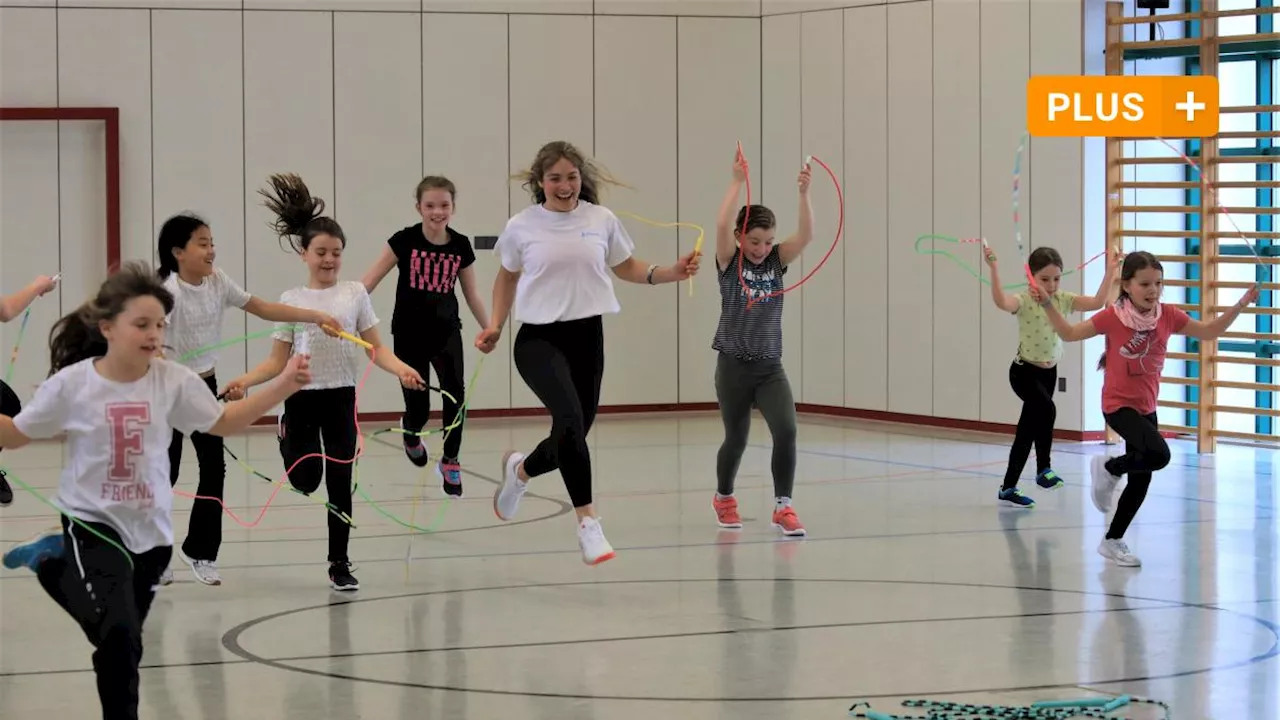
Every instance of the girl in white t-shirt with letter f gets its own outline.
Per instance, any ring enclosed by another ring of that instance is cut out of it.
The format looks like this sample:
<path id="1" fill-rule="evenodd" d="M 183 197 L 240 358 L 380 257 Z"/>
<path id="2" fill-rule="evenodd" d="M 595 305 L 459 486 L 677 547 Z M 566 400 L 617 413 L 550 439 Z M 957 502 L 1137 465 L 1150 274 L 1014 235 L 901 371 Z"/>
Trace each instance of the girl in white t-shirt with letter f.
<path id="1" fill-rule="evenodd" d="M 223 436 L 240 431 L 311 381 L 307 357 L 295 355 L 286 371 L 250 399 L 221 405 L 197 373 L 180 364 L 157 356 L 164 342 L 166 316 L 172 311 L 174 300 L 153 271 L 141 264 L 130 264 L 104 282 L 95 298 L 57 322 L 50 337 L 52 375 L 40 385 L 31 401 L 16 417 L 0 416 L 0 447 L 19 448 L 33 440 L 66 433 L 69 459 L 62 472 L 55 501 L 64 514 L 62 525 L 10 550 L 3 558 L 4 567 L 32 569 L 47 593 L 76 620 L 95 649 L 92 658 L 102 710 L 109 719 L 136 720 L 143 626 L 163 569 L 167 567 L 173 551 L 172 496 L 168 450 L 174 430 Z"/>

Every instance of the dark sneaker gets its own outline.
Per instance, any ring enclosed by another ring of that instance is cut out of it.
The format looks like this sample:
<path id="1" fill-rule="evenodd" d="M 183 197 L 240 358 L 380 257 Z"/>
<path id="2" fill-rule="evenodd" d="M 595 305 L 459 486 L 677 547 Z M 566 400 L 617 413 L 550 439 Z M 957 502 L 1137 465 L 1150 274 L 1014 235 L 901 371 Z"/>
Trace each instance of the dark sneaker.
<path id="1" fill-rule="evenodd" d="M 1017 507 L 1029 508 L 1035 506 L 1035 501 L 1024 495 L 1016 488 L 1002 489 L 999 492 L 998 499 L 1002 504 Z"/>
<path id="2" fill-rule="evenodd" d="M 437 473 L 440 475 L 443 492 L 448 496 L 456 498 L 462 498 L 463 494 L 462 479 L 459 465 L 456 460 L 450 461 L 442 459 L 437 466 Z"/>
<path id="3" fill-rule="evenodd" d="M 1042 488 L 1048 490 L 1052 490 L 1060 488 L 1064 486 L 1064 482 L 1058 474 L 1051 468 L 1047 468 L 1038 474 L 1036 478 L 1037 484 Z"/>
<path id="4" fill-rule="evenodd" d="M 331 562 L 329 568 L 329 576 L 332 589 L 339 591 L 354 591 L 359 589 L 359 585 L 358 580 L 351 574 L 351 563 L 344 561 L 342 562 Z"/>
<path id="5" fill-rule="evenodd" d="M 402 441 L 405 454 L 414 465 L 418 467 L 425 467 L 429 461 L 429 455 L 421 436 L 404 432 L 404 420 L 402 415 L 400 422 Z"/>

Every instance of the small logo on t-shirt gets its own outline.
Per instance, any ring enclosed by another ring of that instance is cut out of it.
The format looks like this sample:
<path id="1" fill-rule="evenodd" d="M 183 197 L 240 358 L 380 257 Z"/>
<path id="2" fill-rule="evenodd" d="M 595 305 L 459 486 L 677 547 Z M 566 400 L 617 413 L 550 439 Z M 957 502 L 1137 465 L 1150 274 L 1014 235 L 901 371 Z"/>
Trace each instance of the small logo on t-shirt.
<path id="1" fill-rule="evenodd" d="M 584 230 L 579 234 L 583 238 L 598 238 L 603 236 L 599 231 L 591 230 Z"/>
<path id="2" fill-rule="evenodd" d="M 445 294 L 452 293 L 459 273 L 462 259 L 460 255 L 412 249 L 410 261 L 410 288 Z"/>

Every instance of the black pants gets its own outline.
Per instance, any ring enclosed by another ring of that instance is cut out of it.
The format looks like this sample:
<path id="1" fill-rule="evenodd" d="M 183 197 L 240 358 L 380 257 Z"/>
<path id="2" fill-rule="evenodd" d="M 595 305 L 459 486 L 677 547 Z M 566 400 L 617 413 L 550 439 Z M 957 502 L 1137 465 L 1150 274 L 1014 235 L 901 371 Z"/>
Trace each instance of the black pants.
<path id="1" fill-rule="evenodd" d="M 797 416 L 792 390 L 781 360 L 743 361 L 721 353 L 718 357 L 714 378 L 717 398 L 725 430 L 725 438 L 717 454 L 717 493 L 731 496 L 740 462 L 747 445 L 753 406 L 758 407 L 771 433 L 773 445 L 771 465 L 775 497 L 791 498 L 797 461 Z"/>
<path id="2" fill-rule="evenodd" d="M 222 540 L 222 505 L 212 500 L 196 499 L 193 504 L 187 536 L 182 545 L 182 552 L 193 560 L 216 561 Z M 223 499 L 226 474 L 223 440 L 221 436 L 197 432 L 192 434 L 191 440 L 196 452 L 199 469 L 199 479 L 195 495 Z M 174 429 L 169 452 L 171 485 L 176 485 L 179 476 L 184 434 Z M 204 380 L 212 393 L 217 395 L 217 383 L 216 374 L 211 374 Z"/>
<path id="3" fill-rule="evenodd" d="M 542 325 L 524 324 L 516 335 L 513 350 L 514 361 L 520 375 L 552 416 L 552 432 L 524 460 L 524 470 L 531 478 L 559 469 L 571 500 L 576 509 L 592 503 L 592 478 L 591 461 L 586 438 L 598 411 L 604 365 L 603 324 L 599 315 L 588 318 Z"/>
<path id="4" fill-rule="evenodd" d="M 11 418 L 16 417 L 21 410 L 22 406 L 20 399 L 8 384 L 0 380 L 0 414 Z"/>
<path id="5" fill-rule="evenodd" d="M 172 547 L 158 547 L 141 554 L 126 553 L 63 517 L 63 529 L 66 552 L 63 557 L 44 561 L 38 568 L 38 579 L 45 591 L 79 623 L 87 639 L 95 649 L 92 658 L 104 720 L 136 720 L 138 716 L 139 692 L 139 666 L 143 655 L 142 628 L 150 608 L 161 573 L 170 563 Z M 115 530 L 101 523 L 85 523 L 122 547 L 123 543 Z"/>
<path id="6" fill-rule="evenodd" d="M 394 353 L 405 363 L 419 372 L 424 380 L 428 380 L 428 369 L 434 367 L 440 388 L 455 399 L 443 398 L 442 427 L 448 427 L 454 423 L 464 399 L 464 356 L 460 330 L 455 329 L 449 334 L 424 337 L 402 333 L 394 336 Z M 416 390 L 402 387 L 405 404 L 404 429 L 410 432 L 419 432 L 428 424 L 431 402 L 430 390 Z M 446 433 L 443 445 L 443 460 L 457 462 L 460 451 L 463 427 L 459 425 Z"/>
<path id="7" fill-rule="evenodd" d="M 1057 367 L 1045 368 L 1016 359 L 1009 368 L 1010 385 L 1023 404 L 1010 454 L 1003 489 L 1015 488 L 1034 444 L 1037 461 L 1037 474 L 1051 467 L 1050 458 L 1056 415 L 1056 407 L 1053 396 L 1057 383 Z"/>
<path id="8" fill-rule="evenodd" d="M 280 443 L 280 450 L 291 484 L 302 493 L 310 494 L 318 489 L 323 475 L 330 504 L 350 518 L 353 510 L 352 488 L 353 461 L 358 441 L 355 420 L 355 387 L 336 388 L 300 391 L 288 398 L 284 406 L 284 436 Z M 350 525 L 332 513 L 328 513 L 329 562 L 347 562 Z M 342 462 L 317 457 L 301 458 L 322 452 L 326 456 Z"/>
<path id="9" fill-rule="evenodd" d="M 1126 454 L 1110 459 L 1106 464 L 1107 471 L 1116 476 L 1128 475 L 1127 482 L 1119 500 L 1109 529 L 1105 537 L 1109 539 L 1118 539 L 1123 537 L 1145 499 L 1154 472 L 1162 469 L 1170 463 L 1171 455 L 1168 444 L 1158 431 L 1158 419 L 1155 413 L 1144 415 L 1131 408 L 1121 408 L 1115 412 L 1104 414 L 1105 422 L 1125 440 Z"/>

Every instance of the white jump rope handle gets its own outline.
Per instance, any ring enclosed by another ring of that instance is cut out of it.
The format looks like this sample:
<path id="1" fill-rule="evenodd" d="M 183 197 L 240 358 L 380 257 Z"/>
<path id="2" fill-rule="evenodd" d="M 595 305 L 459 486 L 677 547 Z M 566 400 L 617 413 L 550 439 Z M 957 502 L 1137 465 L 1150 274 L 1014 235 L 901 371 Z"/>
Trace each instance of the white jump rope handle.
<path id="1" fill-rule="evenodd" d="M 300 331 L 296 334 L 295 347 L 295 354 L 304 355 L 309 353 L 309 348 L 310 332 L 306 325 L 302 325 Z"/>

